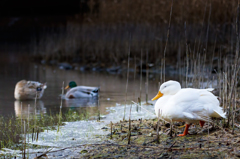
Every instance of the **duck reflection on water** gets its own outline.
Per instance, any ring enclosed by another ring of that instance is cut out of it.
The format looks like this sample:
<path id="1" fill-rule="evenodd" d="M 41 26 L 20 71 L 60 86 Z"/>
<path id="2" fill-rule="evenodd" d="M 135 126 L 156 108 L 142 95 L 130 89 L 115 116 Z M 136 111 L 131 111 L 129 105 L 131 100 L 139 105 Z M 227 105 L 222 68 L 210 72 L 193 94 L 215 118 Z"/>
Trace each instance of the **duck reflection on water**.
<path id="1" fill-rule="evenodd" d="M 72 107 L 70 108 L 79 107 L 97 107 L 99 104 L 99 100 L 97 96 L 91 98 L 85 97 L 86 98 L 81 98 L 67 99 L 66 97 L 65 103 L 65 107 Z"/>
<path id="2" fill-rule="evenodd" d="M 44 102 L 41 100 L 37 100 L 35 105 L 35 100 L 22 101 L 16 100 L 14 103 L 14 107 L 16 116 L 20 118 L 28 118 L 28 116 L 30 117 L 34 115 L 36 115 L 45 114 L 46 112 L 46 108 L 44 106 Z"/>

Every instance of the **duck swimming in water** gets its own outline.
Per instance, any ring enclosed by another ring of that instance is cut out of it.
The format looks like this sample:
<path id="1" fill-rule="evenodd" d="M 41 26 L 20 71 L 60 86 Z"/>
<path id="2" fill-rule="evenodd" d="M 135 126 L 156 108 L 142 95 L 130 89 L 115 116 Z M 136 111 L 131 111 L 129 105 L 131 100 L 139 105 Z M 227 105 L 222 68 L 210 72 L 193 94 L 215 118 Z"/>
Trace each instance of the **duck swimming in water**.
<path id="1" fill-rule="evenodd" d="M 89 97 L 94 97 L 98 96 L 99 91 L 99 87 L 95 87 L 83 86 L 77 86 L 76 82 L 72 81 L 70 82 L 69 82 L 68 86 L 65 87 L 65 89 L 69 89 L 70 87 L 70 90 L 66 93 L 65 97 L 70 98 L 74 98 Z"/>
<path id="2" fill-rule="evenodd" d="M 30 81 L 22 80 L 16 84 L 14 94 L 15 99 L 19 100 L 23 100 L 36 99 L 34 98 L 40 99 L 43 95 L 44 91 L 47 87 L 46 83 L 42 83 L 34 81 Z"/>
<path id="3" fill-rule="evenodd" d="M 186 126 L 183 134 L 179 134 L 178 136 L 184 136 L 188 134 L 188 129 L 191 123 L 195 123 L 199 122 L 202 128 L 205 122 L 211 121 L 211 117 L 221 118 L 226 118 L 226 113 L 224 113 L 222 108 L 219 105 L 219 101 L 216 96 L 212 94 L 213 88 L 204 89 L 200 89 L 186 88 L 181 89 L 181 86 L 179 82 L 170 80 L 170 81 L 165 82 L 161 85 L 158 93 L 152 100 L 158 99 L 155 105 L 155 112 L 157 117 L 160 110 L 160 117 L 169 122 L 176 121 L 186 121 Z"/>

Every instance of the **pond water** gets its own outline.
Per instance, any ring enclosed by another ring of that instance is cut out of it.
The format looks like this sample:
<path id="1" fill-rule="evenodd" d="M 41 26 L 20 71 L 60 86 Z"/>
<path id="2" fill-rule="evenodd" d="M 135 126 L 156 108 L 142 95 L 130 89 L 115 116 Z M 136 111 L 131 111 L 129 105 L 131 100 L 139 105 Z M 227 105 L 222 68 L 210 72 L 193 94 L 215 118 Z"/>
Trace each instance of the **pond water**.
<path id="1" fill-rule="evenodd" d="M 18 116 L 22 114 L 23 115 L 27 113 L 28 106 L 30 103 L 30 113 L 35 110 L 32 109 L 35 103 L 34 101 L 22 101 L 22 113 L 21 110 L 21 102 L 14 100 L 14 92 L 15 84 L 19 81 L 23 79 L 43 82 L 47 82 L 47 88 L 44 93 L 43 98 L 37 101 L 37 113 L 43 112 L 44 113 L 58 113 L 61 100 L 61 95 L 63 81 L 65 86 L 69 83 L 67 82 L 74 80 L 78 85 L 95 86 L 100 87 L 100 95 L 98 99 L 92 99 L 86 98 L 63 101 L 63 111 L 67 111 L 69 109 L 75 109 L 76 111 L 80 111 L 83 109 L 87 109 L 87 111 L 92 112 L 99 110 L 101 114 L 106 114 L 106 108 L 116 106 L 117 103 L 121 104 L 125 104 L 126 92 L 126 84 L 127 78 L 126 73 L 120 74 L 113 74 L 90 71 L 91 72 L 85 72 L 74 70 L 64 70 L 57 67 L 45 66 L 34 64 L 27 64 L 17 63 L 13 64 L 1 64 L 0 77 L 0 115 L 4 116 L 9 115 Z M 131 72 L 129 78 L 127 92 L 127 101 L 137 101 L 137 99 L 140 95 L 140 77 L 138 73 L 134 79 L 134 74 L 135 73 Z M 159 88 L 158 83 L 150 81 L 148 87 L 148 95 L 150 99 L 156 94 Z M 145 94 L 146 90 L 145 83 L 145 77 L 143 76 L 141 96 L 144 102 L 146 96 Z"/>
<path id="2" fill-rule="evenodd" d="M 78 70 L 64 70 L 54 66 L 47 66 L 29 63 L 25 64 L 21 63 L 15 63 L 13 64 L 1 64 L 2 69 L 0 71 L 0 116 L 11 116 L 18 119 L 27 119 L 31 115 L 35 115 L 46 114 L 50 115 L 59 114 L 60 110 L 61 96 L 63 81 L 65 86 L 70 81 L 74 80 L 78 85 L 95 86 L 100 87 L 100 96 L 97 98 L 87 98 L 64 100 L 61 110 L 62 115 L 70 110 L 79 114 L 88 114 L 88 120 L 71 122 L 64 121 L 65 125 L 60 127 L 60 131 L 54 130 L 45 130 L 39 134 L 38 142 L 27 139 L 28 143 L 45 146 L 52 146 L 52 148 L 57 149 L 82 144 L 102 142 L 104 139 L 98 136 L 107 134 L 111 131 L 102 129 L 104 127 L 111 122 L 115 122 L 122 120 L 124 115 L 128 120 L 131 101 L 137 101 L 137 98 L 141 95 L 142 102 L 146 100 L 146 91 L 150 100 L 158 92 L 159 86 L 157 80 L 150 80 L 147 88 L 145 82 L 147 77 L 143 76 L 140 92 L 140 76 L 138 73 L 130 72 L 127 90 L 127 97 L 126 93 L 127 72 L 120 74 L 111 74 L 104 72 L 95 72 L 93 71 L 85 72 Z M 47 82 L 47 87 L 42 98 L 35 105 L 35 101 L 18 101 L 14 99 L 14 92 L 15 84 L 22 79 L 44 82 Z M 155 117 L 154 113 L 150 113 L 142 109 L 137 108 L 133 106 L 131 119 L 149 118 L 153 118 Z M 154 112 L 154 107 L 150 105 L 151 106 L 143 106 L 151 112 Z M 40 149 L 28 150 L 34 152 L 47 150 L 49 148 Z M 151 79 L 159 78 L 159 75 L 151 75 Z M 126 111 L 124 114 L 125 106 L 127 104 Z M 99 119 L 100 116 L 101 118 L 100 122 L 95 119 Z M 16 153 L 20 153 L 18 150 Z"/>

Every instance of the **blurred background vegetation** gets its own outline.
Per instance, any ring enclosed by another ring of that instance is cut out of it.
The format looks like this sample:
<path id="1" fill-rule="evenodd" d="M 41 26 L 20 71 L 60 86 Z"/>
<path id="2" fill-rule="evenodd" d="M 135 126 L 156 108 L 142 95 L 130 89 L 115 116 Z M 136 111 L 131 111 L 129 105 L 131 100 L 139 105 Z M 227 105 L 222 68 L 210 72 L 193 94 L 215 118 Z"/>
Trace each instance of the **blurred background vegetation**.
<path id="1" fill-rule="evenodd" d="M 237 0 L 213 0 L 205 1 L 189 0 L 173 1 L 171 20 L 171 25 L 169 29 L 169 38 L 165 57 L 164 55 L 171 10 L 171 5 L 172 1 L 168 0 L 136 0 L 132 1 L 126 0 L 84 0 L 62 1 L 46 1 L 32 2 L 28 0 L 19 1 L 13 0 L 2 2 L 1 9 L 0 35 L 1 53 L 10 54 L 14 51 L 14 55 L 5 58 L 12 60 L 27 59 L 34 61 L 52 64 L 63 62 L 67 62 L 72 64 L 91 65 L 102 67 L 108 67 L 118 65 L 127 65 L 128 51 L 130 49 L 130 61 L 133 62 L 134 58 L 139 64 L 141 57 L 141 51 L 143 63 L 150 63 L 156 66 L 160 65 L 163 58 L 167 65 L 174 65 L 182 61 L 186 61 L 186 55 L 189 56 L 205 55 L 211 53 L 211 57 L 207 56 L 206 61 L 211 60 L 215 57 L 219 57 L 220 51 L 222 57 L 231 57 L 236 42 L 235 24 L 237 12 Z"/>

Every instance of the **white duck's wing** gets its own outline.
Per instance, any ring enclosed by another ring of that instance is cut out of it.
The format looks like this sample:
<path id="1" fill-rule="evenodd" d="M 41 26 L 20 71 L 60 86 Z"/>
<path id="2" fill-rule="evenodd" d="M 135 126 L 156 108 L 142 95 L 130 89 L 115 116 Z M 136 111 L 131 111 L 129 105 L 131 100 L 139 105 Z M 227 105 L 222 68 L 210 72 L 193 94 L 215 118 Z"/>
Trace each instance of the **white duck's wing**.
<path id="1" fill-rule="evenodd" d="M 198 120 L 207 121 L 209 120 L 209 116 L 205 112 L 204 106 L 200 103 L 195 100 L 198 99 L 193 97 L 191 98 L 182 98 L 182 100 L 175 101 L 170 99 L 169 98 L 169 102 L 165 105 L 168 106 L 167 109 L 164 109 L 163 113 L 174 121 L 186 121 L 190 123 L 191 123 Z"/>
<path id="2" fill-rule="evenodd" d="M 206 90 L 192 89 L 181 89 L 178 93 L 173 96 L 166 105 L 169 105 L 167 112 L 173 119 L 174 120 L 178 120 L 193 121 L 195 120 L 210 121 L 210 117 L 214 117 L 211 115 L 215 114 L 218 114 L 217 117 L 221 117 L 217 111 L 215 109 L 219 107 L 219 102 L 215 96 L 213 94 Z"/>
<path id="3" fill-rule="evenodd" d="M 198 104 L 193 104 L 189 105 L 189 109 L 188 109 L 184 111 L 183 112 L 184 117 L 188 119 L 190 121 L 197 121 L 195 120 L 199 121 L 202 120 L 200 121 L 204 121 L 208 122 L 206 121 L 212 122 L 211 118 L 208 113 L 208 109 L 207 111 L 204 106 L 202 104 L 196 103 Z"/>
<path id="4" fill-rule="evenodd" d="M 206 108 L 208 112 L 210 117 L 214 117 L 218 118 L 221 117 L 226 118 L 226 113 L 223 112 L 223 108 L 219 106 L 220 104 L 218 98 L 217 100 L 217 96 L 214 95 L 210 92 L 208 91 L 211 89 L 201 89 L 199 90 L 200 96 L 199 101 L 200 99 L 201 103 L 205 103 L 205 110 Z M 212 88 L 211 92 L 213 90 Z"/>

